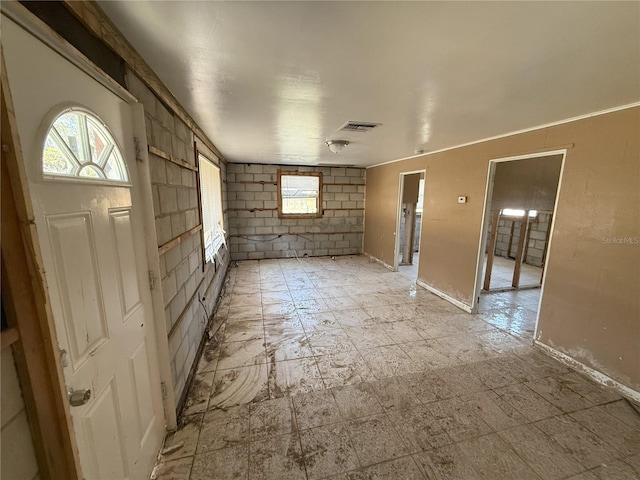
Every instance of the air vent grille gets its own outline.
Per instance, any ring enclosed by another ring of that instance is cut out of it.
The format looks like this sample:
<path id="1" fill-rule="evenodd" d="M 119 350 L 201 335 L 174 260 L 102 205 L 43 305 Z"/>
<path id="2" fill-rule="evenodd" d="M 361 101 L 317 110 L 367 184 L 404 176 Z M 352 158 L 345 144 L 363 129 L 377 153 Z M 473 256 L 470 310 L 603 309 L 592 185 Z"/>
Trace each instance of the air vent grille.
<path id="1" fill-rule="evenodd" d="M 367 132 L 382 124 L 379 123 L 365 122 L 351 121 L 347 121 L 343 126 L 338 129 L 338 131 L 361 132 Z"/>

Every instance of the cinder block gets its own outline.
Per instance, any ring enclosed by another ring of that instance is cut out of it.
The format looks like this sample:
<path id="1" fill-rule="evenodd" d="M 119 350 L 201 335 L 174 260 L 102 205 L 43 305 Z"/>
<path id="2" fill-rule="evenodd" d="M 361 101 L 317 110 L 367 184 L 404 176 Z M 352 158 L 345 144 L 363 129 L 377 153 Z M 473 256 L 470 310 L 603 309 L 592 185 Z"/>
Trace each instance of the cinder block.
<path id="1" fill-rule="evenodd" d="M 160 217 L 155 220 L 157 240 L 159 246 L 166 243 L 172 239 L 171 225 L 171 221 L 169 216 L 164 217 Z"/>
<path id="2" fill-rule="evenodd" d="M 198 250 L 194 250 L 189 256 L 188 260 L 189 262 L 189 268 L 191 273 L 193 273 L 200 265 L 200 259 L 199 252 Z"/>
<path id="3" fill-rule="evenodd" d="M 175 323 L 182 313 L 186 305 L 186 302 L 184 289 L 179 289 L 174 298 L 170 301 L 169 305 L 172 325 Z"/>
<path id="4" fill-rule="evenodd" d="M 260 164 L 246 164 L 248 165 L 244 165 L 244 171 L 245 173 L 256 174 L 262 174 L 263 172 L 263 166 Z"/>
<path id="5" fill-rule="evenodd" d="M 341 207 L 343 208 L 352 209 L 356 208 L 356 202 L 352 201 L 343 201 Z"/>
<path id="6" fill-rule="evenodd" d="M 179 212 L 171 215 L 172 234 L 174 238 L 177 237 L 186 231 L 186 218 L 184 212 Z"/>
<path id="7" fill-rule="evenodd" d="M 175 164 L 170 162 L 166 162 L 167 178 L 167 183 L 173 185 L 182 185 L 182 168 Z"/>
<path id="8" fill-rule="evenodd" d="M 166 161 L 150 153 L 149 158 L 149 165 L 151 181 L 153 183 L 167 183 L 166 166 Z"/>
<path id="9" fill-rule="evenodd" d="M 253 230 L 255 230 L 254 234 L 273 234 L 273 228 L 275 227 L 268 227 L 264 226 L 266 227 L 257 227 Z"/>
<path id="10" fill-rule="evenodd" d="M 263 184 L 255 183 L 249 183 L 247 184 L 235 184 L 238 185 L 243 185 L 245 190 L 249 192 L 263 192 L 264 190 L 264 186 Z"/>
<path id="11" fill-rule="evenodd" d="M 196 173 L 187 169 L 181 169 L 182 181 L 182 185 L 186 187 L 190 187 L 195 188 L 196 186 Z"/>
<path id="12" fill-rule="evenodd" d="M 165 214 L 174 212 L 178 210 L 178 198 L 175 187 L 168 187 L 164 185 L 158 185 L 158 198 L 160 202 L 160 213 Z"/>
<path id="13" fill-rule="evenodd" d="M 335 177 L 341 177 L 346 176 L 346 169 L 344 168 L 331 168 L 331 172 L 330 174 Z M 347 182 L 335 182 L 338 183 L 349 183 Z"/>
<path id="14" fill-rule="evenodd" d="M 350 200 L 350 196 L 349 194 L 341 193 L 336 193 L 334 196 L 333 200 L 338 201 L 348 201 Z"/>
<path id="15" fill-rule="evenodd" d="M 182 260 L 182 253 L 181 249 L 179 245 L 172 248 L 168 251 L 164 253 L 164 256 L 168 273 L 172 272 Z"/>
<path id="16" fill-rule="evenodd" d="M 157 141 L 158 137 L 160 140 L 158 148 L 168 154 L 173 155 L 172 133 L 165 128 L 161 127 L 159 132 L 159 136 L 154 133 Z"/>
<path id="17" fill-rule="evenodd" d="M 274 194 L 270 192 L 256 192 L 255 195 L 255 200 L 259 200 L 266 201 L 276 200 L 277 201 Z"/>
<path id="18" fill-rule="evenodd" d="M 175 277 L 177 285 L 182 286 L 185 284 L 190 275 L 188 259 L 183 261 L 175 268 Z"/>
<path id="19" fill-rule="evenodd" d="M 156 116 L 163 126 L 165 128 L 172 132 L 175 131 L 175 125 L 173 116 L 165 106 L 156 98 Z"/>
<path id="20" fill-rule="evenodd" d="M 289 249 L 289 243 L 283 242 L 274 242 L 272 246 L 274 251 L 284 251 Z"/>
<path id="21" fill-rule="evenodd" d="M 198 225 L 199 216 L 198 213 L 197 209 L 191 209 L 185 212 L 185 229 L 186 231 L 190 230 L 196 226 Z"/>
<path id="22" fill-rule="evenodd" d="M 255 181 L 254 175 L 252 174 L 241 173 L 237 173 L 235 177 L 236 177 L 235 181 L 238 182 L 251 182 Z"/>
<path id="23" fill-rule="evenodd" d="M 163 277 L 162 284 L 163 297 L 165 305 L 172 300 L 177 292 L 176 280 L 176 276 L 172 273 L 171 273 L 164 278 Z"/>
<path id="24" fill-rule="evenodd" d="M 271 182 L 275 182 L 275 180 L 274 175 L 268 174 L 258 174 L 254 175 L 254 181 Z"/>
<path id="25" fill-rule="evenodd" d="M 351 177 L 362 177 L 363 175 L 363 169 L 347 168 L 346 171 L 346 176 Z"/>
<path id="26" fill-rule="evenodd" d="M 241 192 L 243 191 L 238 191 L 240 192 L 236 192 L 235 196 L 237 200 L 254 201 L 255 199 L 255 195 L 257 195 L 253 192 L 247 191 Z"/>
<path id="27" fill-rule="evenodd" d="M 251 201 L 246 201 L 246 208 L 250 209 L 261 208 L 265 208 L 265 202 L 260 200 L 255 200 Z"/>
<path id="28" fill-rule="evenodd" d="M 227 166 L 227 173 L 232 173 L 234 174 L 239 173 L 243 173 L 244 171 L 244 166 L 243 164 L 233 163 L 228 163 Z"/>
<path id="29" fill-rule="evenodd" d="M 190 189 L 184 188 L 176 188 L 177 200 L 177 206 L 179 210 L 188 210 L 190 203 L 189 199 Z"/>
<path id="30" fill-rule="evenodd" d="M 265 219 L 261 218 L 248 218 L 250 219 L 245 219 L 246 225 L 247 226 L 254 227 L 258 227 L 265 226 Z"/>
<path id="31" fill-rule="evenodd" d="M 251 259 L 261 259 L 265 258 L 265 252 L 255 251 L 257 252 L 249 252 L 246 256 L 246 258 Z"/>

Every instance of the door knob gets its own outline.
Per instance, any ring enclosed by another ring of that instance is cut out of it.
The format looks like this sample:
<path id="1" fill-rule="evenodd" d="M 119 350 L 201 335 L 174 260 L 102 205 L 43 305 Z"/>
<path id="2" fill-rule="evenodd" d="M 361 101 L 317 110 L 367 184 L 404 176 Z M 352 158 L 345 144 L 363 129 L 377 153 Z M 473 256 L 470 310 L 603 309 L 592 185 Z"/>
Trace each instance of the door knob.
<path id="1" fill-rule="evenodd" d="M 80 406 L 86 404 L 89 400 L 91 396 L 91 389 L 84 389 L 74 390 L 73 387 L 67 387 L 67 391 L 69 400 L 71 406 Z"/>

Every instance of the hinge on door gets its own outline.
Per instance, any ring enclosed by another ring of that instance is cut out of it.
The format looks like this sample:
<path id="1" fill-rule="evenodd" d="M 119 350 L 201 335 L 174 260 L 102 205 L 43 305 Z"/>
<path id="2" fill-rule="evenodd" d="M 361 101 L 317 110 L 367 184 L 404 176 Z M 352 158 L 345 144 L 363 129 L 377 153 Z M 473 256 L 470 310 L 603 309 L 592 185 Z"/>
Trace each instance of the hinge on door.
<path id="1" fill-rule="evenodd" d="M 167 393 L 166 385 L 165 382 L 161 382 L 161 390 L 162 398 L 165 399 L 166 399 Z"/>
<path id="2" fill-rule="evenodd" d="M 149 279 L 149 285 L 151 290 L 153 290 L 155 286 L 156 278 L 154 272 L 150 270 L 148 273 Z"/>
<path id="3" fill-rule="evenodd" d="M 143 160 L 140 154 L 140 140 L 139 138 L 134 136 L 133 140 L 134 140 L 135 153 L 135 157 L 137 161 L 143 161 Z"/>

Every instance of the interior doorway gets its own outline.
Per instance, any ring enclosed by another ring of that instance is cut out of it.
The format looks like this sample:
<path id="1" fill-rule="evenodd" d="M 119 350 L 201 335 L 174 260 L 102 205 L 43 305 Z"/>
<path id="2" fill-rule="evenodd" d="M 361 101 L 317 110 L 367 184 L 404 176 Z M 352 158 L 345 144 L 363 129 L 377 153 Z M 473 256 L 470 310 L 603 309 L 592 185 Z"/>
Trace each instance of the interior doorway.
<path id="1" fill-rule="evenodd" d="M 490 162 L 482 233 L 478 258 L 475 311 L 491 324 L 527 341 L 533 341 L 543 289 L 546 266 L 550 251 L 557 198 L 566 150 L 494 160 Z"/>
<path id="2" fill-rule="evenodd" d="M 425 177 L 426 170 L 400 173 L 399 203 L 396 233 L 395 264 L 395 270 L 414 282 L 417 278 L 420 253 L 420 242 L 423 208 Z"/>

